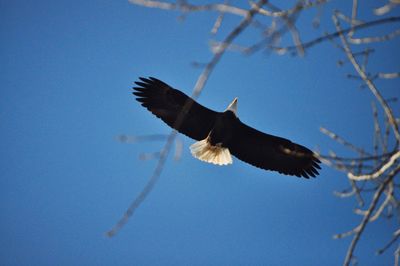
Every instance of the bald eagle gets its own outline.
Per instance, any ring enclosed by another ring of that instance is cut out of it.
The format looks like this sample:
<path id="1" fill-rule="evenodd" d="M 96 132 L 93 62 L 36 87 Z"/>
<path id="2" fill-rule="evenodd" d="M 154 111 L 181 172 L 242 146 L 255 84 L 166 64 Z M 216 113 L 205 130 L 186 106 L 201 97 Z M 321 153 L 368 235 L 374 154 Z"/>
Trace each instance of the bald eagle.
<path id="1" fill-rule="evenodd" d="M 237 115 L 237 98 L 234 99 L 224 112 L 216 112 L 201 105 L 180 91 L 153 77 L 146 78 L 140 77 L 140 81 L 134 82 L 137 86 L 133 88 L 136 99 L 144 107 L 177 131 L 197 141 L 190 148 L 192 155 L 202 161 L 219 165 L 232 164 L 232 155 L 245 162 L 262 169 L 276 171 L 282 174 L 308 178 L 317 176 L 320 162 L 314 153 L 307 148 L 283 138 L 263 133 L 241 122 Z"/>

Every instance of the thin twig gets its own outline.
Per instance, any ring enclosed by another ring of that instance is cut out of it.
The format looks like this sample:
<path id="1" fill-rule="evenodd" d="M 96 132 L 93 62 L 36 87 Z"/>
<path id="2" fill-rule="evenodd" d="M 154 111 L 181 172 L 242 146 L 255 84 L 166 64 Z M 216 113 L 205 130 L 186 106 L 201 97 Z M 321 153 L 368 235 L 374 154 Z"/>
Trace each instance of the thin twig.
<path id="1" fill-rule="evenodd" d="M 160 154 L 158 162 L 153 174 L 144 188 L 140 193 L 134 200 L 126 211 L 122 218 L 115 224 L 113 228 L 106 233 L 107 237 L 112 237 L 124 226 L 135 211 L 141 204 L 147 196 L 152 190 L 158 179 L 162 171 L 164 165 L 167 158 L 168 153 L 176 135 L 176 131 L 173 131 L 169 136 L 168 140 L 167 140 L 165 145 Z"/>
<path id="2" fill-rule="evenodd" d="M 387 192 L 386 193 L 387 195 L 383 203 L 381 203 L 378 209 L 375 213 L 369 220 L 369 222 L 372 222 L 378 219 L 382 213 L 389 203 L 392 197 L 393 189 L 393 185 L 391 181 L 388 186 L 389 188 Z M 356 214 L 361 215 L 366 215 L 368 211 L 369 210 L 364 210 L 356 209 L 355 212 Z"/>
<path id="3" fill-rule="evenodd" d="M 372 108 L 374 125 L 374 131 L 375 129 L 374 136 L 374 147 L 373 147 L 375 156 L 376 155 L 378 155 L 379 151 L 379 147 L 383 147 L 384 144 L 383 141 L 382 131 L 380 126 L 378 117 L 378 113 L 375 102 L 372 102 L 371 104 Z"/>
<path id="4" fill-rule="evenodd" d="M 400 29 L 397 29 L 392 32 L 381 36 L 377 36 L 360 38 L 349 38 L 349 42 L 353 44 L 364 44 L 376 42 L 383 42 L 394 38 L 400 35 Z"/>
<path id="5" fill-rule="evenodd" d="M 289 30 L 292 36 L 293 42 L 296 46 L 297 52 L 300 56 L 304 56 L 304 50 L 300 36 L 299 32 L 294 22 L 295 21 L 292 17 L 291 15 L 293 14 L 297 14 L 300 9 L 301 11 L 302 7 L 302 3 L 298 2 L 293 9 L 293 12 L 288 14 L 281 17 L 284 22 Z M 275 6 L 270 3 L 267 3 L 267 7 L 268 6 L 274 10 L 274 12 L 281 12 L 281 10 Z"/>
<path id="6" fill-rule="evenodd" d="M 394 253 L 395 260 L 394 264 L 395 266 L 399 266 L 400 249 L 400 248 L 400 244 Z"/>
<path id="7" fill-rule="evenodd" d="M 378 77 L 384 79 L 392 79 L 399 78 L 400 76 L 400 72 L 396 72 L 392 73 L 378 73 Z"/>
<path id="8" fill-rule="evenodd" d="M 133 4 L 144 6 L 150 8 L 157 8 L 167 10 L 178 10 L 185 13 L 189 12 L 204 11 L 215 11 L 224 13 L 228 13 L 239 16 L 246 17 L 248 10 L 241 8 L 225 3 L 210 4 L 198 5 L 190 4 L 185 1 L 177 1 L 177 3 L 172 3 L 163 1 L 151 0 L 128 0 Z M 301 10 L 324 4 L 330 0 L 318 0 L 313 2 L 309 1 L 300 1 L 293 7 L 289 9 L 281 11 L 271 11 L 264 9 L 257 4 L 252 1 L 249 1 L 250 3 L 251 10 L 261 15 L 269 17 L 278 17 L 289 16 Z"/>
<path id="9" fill-rule="evenodd" d="M 362 24 L 356 25 L 353 27 L 347 28 L 340 31 L 341 32 L 337 31 L 333 33 L 328 33 L 323 36 L 314 39 L 310 41 L 306 42 L 303 43 L 303 47 L 305 50 L 328 39 L 332 39 L 336 38 L 340 36 L 340 34 L 345 34 L 351 31 L 352 30 L 357 30 L 365 28 L 367 28 L 378 25 L 391 23 L 400 22 L 400 17 L 389 17 L 387 18 L 379 19 L 371 21 L 366 22 Z M 284 50 L 285 51 L 292 51 L 297 49 L 297 45 L 290 45 L 292 46 L 281 47 L 277 47 L 271 46 L 270 48 L 274 50 L 280 51 Z"/>
<path id="10" fill-rule="evenodd" d="M 320 127 L 320 131 L 324 134 L 328 136 L 337 142 L 355 151 L 360 154 L 362 154 L 371 155 L 362 149 L 357 147 L 351 143 L 347 141 L 343 138 L 329 130 L 323 127 Z"/>
<path id="11" fill-rule="evenodd" d="M 222 11 L 217 18 L 211 30 L 211 34 L 216 35 L 218 31 L 222 24 L 223 18 L 224 18 L 224 14 Z"/>
<path id="12" fill-rule="evenodd" d="M 318 0 L 313 2 L 309 1 L 299 1 L 291 8 L 286 10 L 274 9 L 274 7 L 272 11 L 266 10 L 268 9 L 259 8 L 258 11 L 261 14 L 270 17 L 286 17 L 305 9 L 310 8 L 315 6 L 319 6 L 328 2 L 330 1 L 326 0 Z M 250 3 L 252 3 L 251 0 Z"/>
<path id="13" fill-rule="evenodd" d="M 167 10 L 179 10 L 183 12 L 208 11 L 215 11 L 225 13 L 229 13 L 240 16 L 245 17 L 247 16 L 248 10 L 240 8 L 227 4 L 216 4 L 194 5 L 190 4 L 185 1 L 181 1 L 177 3 L 171 3 L 162 1 L 148 0 L 129 0 L 130 3 L 143 6 L 149 8 L 157 8 Z"/>
<path id="14" fill-rule="evenodd" d="M 393 243 L 395 243 L 400 236 L 400 229 L 398 229 L 393 235 L 392 239 L 382 248 L 377 251 L 377 254 L 381 254 L 385 252 Z"/>
<path id="15" fill-rule="evenodd" d="M 318 156 L 323 159 L 327 160 L 342 161 L 366 161 L 379 160 L 383 160 L 393 155 L 396 151 L 393 152 L 385 153 L 378 155 L 370 156 L 349 158 L 345 157 L 334 156 L 334 157 L 330 155 L 323 155 L 319 154 Z"/>
<path id="16" fill-rule="evenodd" d="M 379 8 L 374 9 L 374 14 L 377 15 L 383 15 L 389 12 L 395 7 L 400 4 L 400 2 L 397 0 L 389 0 L 389 2 L 383 6 Z"/>
<path id="17" fill-rule="evenodd" d="M 355 26 L 357 22 L 356 21 L 357 12 L 358 8 L 358 0 L 353 0 L 352 13 L 350 24 L 351 24 L 351 30 L 348 34 L 349 37 L 353 36 L 354 32 L 355 32 L 354 30 L 354 26 Z"/>
<path id="18" fill-rule="evenodd" d="M 168 138 L 168 134 L 161 134 L 143 135 L 136 136 L 128 135 L 123 135 L 125 134 L 116 136 L 116 139 L 121 142 L 124 143 L 133 143 L 147 141 L 164 141 Z"/>

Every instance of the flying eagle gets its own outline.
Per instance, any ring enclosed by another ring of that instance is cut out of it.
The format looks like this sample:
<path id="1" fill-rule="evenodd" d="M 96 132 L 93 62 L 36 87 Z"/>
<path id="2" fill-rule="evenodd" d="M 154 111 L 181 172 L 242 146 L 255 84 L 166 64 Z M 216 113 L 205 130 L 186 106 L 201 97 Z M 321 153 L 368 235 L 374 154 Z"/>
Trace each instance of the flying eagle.
<path id="1" fill-rule="evenodd" d="M 224 112 L 216 112 L 201 105 L 180 91 L 153 77 L 145 78 L 139 77 L 140 81 L 134 83 L 139 86 L 133 88 L 136 99 L 143 106 L 171 127 L 183 134 L 198 141 L 190 146 L 191 153 L 196 158 L 203 161 L 219 165 L 232 164 L 232 155 L 245 162 L 262 169 L 276 171 L 282 174 L 308 178 L 317 176 L 320 162 L 314 153 L 307 148 L 283 138 L 263 133 L 241 122 L 237 115 L 237 98 L 234 99 Z"/>

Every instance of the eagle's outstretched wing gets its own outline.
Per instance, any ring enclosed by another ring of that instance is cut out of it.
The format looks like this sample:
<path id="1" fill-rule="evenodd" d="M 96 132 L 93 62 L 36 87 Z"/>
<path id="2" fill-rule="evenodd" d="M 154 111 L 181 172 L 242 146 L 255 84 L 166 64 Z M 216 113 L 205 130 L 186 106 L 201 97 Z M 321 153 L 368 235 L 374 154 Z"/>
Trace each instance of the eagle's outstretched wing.
<path id="1" fill-rule="evenodd" d="M 232 155 L 243 161 L 252 165 L 263 169 L 277 171 L 282 174 L 291 175 L 308 178 L 318 175 L 318 169 L 321 169 L 319 165 L 320 162 L 313 152 L 305 147 L 290 141 L 286 139 L 263 133 L 242 123 L 238 118 L 233 127 L 233 139 L 229 142 L 228 147 Z"/>
<path id="2" fill-rule="evenodd" d="M 147 78 L 138 78 L 142 81 L 135 82 L 138 87 L 134 87 L 134 95 L 139 96 L 135 99 L 143 106 L 171 127 L 193 139 L 198 140 L 205 139 L 211 130 L 218 113 L 199 104 L 185 94 L 173 88 L 161 81 L 152 77 Z M 183 108 L 186 103 L 189 103 L 190 107 L 187 112 L 183 114 Z M 179 123 L 175 123 L 180 115 L 183 115 L 183 120 Z"/>

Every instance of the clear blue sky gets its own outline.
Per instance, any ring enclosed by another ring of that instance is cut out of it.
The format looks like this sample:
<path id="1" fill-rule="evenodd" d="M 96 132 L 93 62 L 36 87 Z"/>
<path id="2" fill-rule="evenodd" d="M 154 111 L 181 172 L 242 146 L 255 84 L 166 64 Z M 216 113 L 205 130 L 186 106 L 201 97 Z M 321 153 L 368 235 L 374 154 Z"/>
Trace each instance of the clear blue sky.
<path id="1" fill-rule="evenodd" d="M 113 239 L 106 238 L 103 233 L 112 227 L 145 184 L 157 162 L 138 160 L 140 153 L 158 151 L 164 142 L 121 144 L 114 139 L 118 135 L 168 134 L 171 130 L 137 103 L 131 93 L 131 85 L 140 76 L 154 76 L 190 94 L 201 69 L 192 68 L 191 61 L 206 62 L 212 57 L 207 44 L 216 14 L 202 13 L 189 15 L 184 22 L 179 22 L 177 13 L 134 6 L 125 1 L 15 1 L 0 1 L 0 77 L 2 85 L 0 92 L 0 164 L 1 168 L 0 191 L 1 216 L 0 265 L 337 265 L 342 263 L 350 239 L 332 240 L 332 234 L 347 231 L 359 223 L 360 218 L 352 214 L 355 199 L 339 200 L 331 192 L 347 187 L 345 176 L 324 166 L 319 177 L 312 180 L 299 179 L 257 169 L 237 160 L 230 166 L 222 168 L 193 159 L 187 147 L 194 141 L 182 136 L 185 145 L 181 161 L 175 162 L 170 158 L 155 189 L 122 231 Z M 235 53 L 226 54 L 207 84 L 198 102 L 217 110 L 223 110 L 234 97 L 239 97 L 239 113 L 241 120 L 260 130 L 285 137 L 314 149 L 344 151 L 317 130 L 325 126 L 361 146 L 372 148 L 372 118 L 370 108 L 371 94 L 367 89 L 359 90 L 357 82 L 346 80 L 345 75 L 352 70 L 349 64 L 340 69 L 335 62 L 345 57 L 328 42 L 311 50 L 305 58 L 259 54 L 248 57 Z M 392 249 L 380 258 L 373 253 L 389 240 L 395 225 L 394 221 L 382 220 L 368 227 L 356 252 L 361 265 L 388 265 L 393 263 Z M 373 62 L 377 69 L 389 72 L 398 71 L 400 64 L 396 55 L 400 44 L 398 40 Z M 223 33 L 240 20 L 235 17 L 228 17 Z M 323 30 L 333 30 L 328 9 Z M 400 95 L 393 81 L 392 89 L 384 92 L 390 96 Z M 318 32 L 306 32 L 305 36 L 316 36 Z M 247 33 L 250 38 L 258 35 Z"/>

